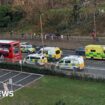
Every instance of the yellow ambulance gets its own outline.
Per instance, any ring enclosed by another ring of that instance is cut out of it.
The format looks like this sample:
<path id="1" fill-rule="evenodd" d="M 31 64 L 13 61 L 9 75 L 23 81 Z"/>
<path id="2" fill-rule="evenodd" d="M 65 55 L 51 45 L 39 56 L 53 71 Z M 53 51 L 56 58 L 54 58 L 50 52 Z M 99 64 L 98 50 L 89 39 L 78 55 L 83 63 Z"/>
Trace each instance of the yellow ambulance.
<path id="1" fill-rule="evenodd" d="M 85 54 L 86 58 L 91 59 L 105 59 L 105 45 L 87 45 L 85 48 Z"/>

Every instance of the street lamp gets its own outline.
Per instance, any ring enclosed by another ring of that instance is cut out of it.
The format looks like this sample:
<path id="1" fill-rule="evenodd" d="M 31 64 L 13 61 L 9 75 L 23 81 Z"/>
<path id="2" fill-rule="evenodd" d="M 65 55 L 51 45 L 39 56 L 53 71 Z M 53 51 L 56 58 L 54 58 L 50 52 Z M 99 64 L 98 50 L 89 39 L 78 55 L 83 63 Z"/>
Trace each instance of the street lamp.
<path id="1" fill-rule="evenodd" d="M 93 16 L 94 22 L 94 26 L 95 38 L 97 34 L 96 31 L 96 0 L 94 0 L 94 11 Z"/>
<path id="2" fill-rule="evenodd" d="M 44 14 L 40 14 L 40 26 L 41 34 L 41 38 L 43 49 L 44 52 L 44 41 L 43 32 L 43 28 L 42 15 Z M 43 52 L 43 54 L 44 54 L 44 53 Z"/>

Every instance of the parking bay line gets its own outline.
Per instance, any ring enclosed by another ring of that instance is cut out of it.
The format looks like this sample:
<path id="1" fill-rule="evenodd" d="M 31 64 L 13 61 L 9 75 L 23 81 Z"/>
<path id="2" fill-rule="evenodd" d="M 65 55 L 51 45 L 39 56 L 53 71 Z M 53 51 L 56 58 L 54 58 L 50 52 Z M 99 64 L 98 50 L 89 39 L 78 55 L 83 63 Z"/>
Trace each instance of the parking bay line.
<path id="1" fill-rule="evenodd" d="M 6 75 L 11 73 L 12 72 L 7 72 L 9 73 L 6 73 L 0 76 L 1 77 L 5 76 Z"/>
<path id="2" fill-rule="evenodd" d="M 38 74 L 38 75 L 40 75 L 40 77 L 24 85 L 21 85 L 21 84 L 15 84 L 14 82 L 12 85 L 14 85 L 14 86 L 18 86 L 19 88 L 15 89 L 14 92 L 18 91 L 26 86 L 37 80 L 36 81 L 42 78 L 44 75 L 41 74 Z M 27 78 L 33 75 L 36 75 L 34 73 L 29 73 L 31 75 L 27 76 Z M 18 81 L 16 83 L 21 81 L 24 80 L 25 78 L 22 79 Z M 0 98 L 0 100 L 4 98 Z M 26 72 L 24 72 L 25 74 Z M 3 83 L 0 81 L 1 83 Z M 20 74 L 21 74 L 21 73 Z M 28 74 L 28 73 L 27 73 Z M 36 74 L 37 75 L 37 74 Z"/>
<path id="3" fill-rule="evenodd" d="M 21 74 L 22 73 L 19 73 L 13 76 L 8 79 L 4 80 L 6 81 L 15 77 Z M 11 71 L 11 73 L 12 73 L 12 72 Z M 3 82 L 4 82 L 4 81 L 3 80 Z"/>
<path id="4" fill-rule="evenodd" d="M 23 73 L 28 74 L 39 75 L 44 76 L 42 74 L 34 73 L 27 72 L 21 71 L 12 70 L 6 69 L 0 69 L 2 70 L 9 71 L 13 72 L 12 71 Z"/>
<path id="5" fill-rule="evenodd" d="M 14 84 L 16 84 L 21 81 L 31 76 L 31 74 L 30 74 L 24 78 L 20 79 L 20 80 L 15 82 Z"/>
<path id="6" fill-rule="evenodd" d="M 21 85 L 24 87 L 21 87 L 15 90 L 14 92 L 18 91 L 26 86 L 27 86 L 33 82 L 37 81 L 43 77 L 45 75 L 39 75 L 42 76 L 38 78 L 24 85 Z M 30 76 L 31 76 L 31 75 L 30 74 Z M 23 78 L 23 80 L 24 80 L 24 79 Z M 19 83 L 19 85 L 20 85 L 20 84 Z"/>

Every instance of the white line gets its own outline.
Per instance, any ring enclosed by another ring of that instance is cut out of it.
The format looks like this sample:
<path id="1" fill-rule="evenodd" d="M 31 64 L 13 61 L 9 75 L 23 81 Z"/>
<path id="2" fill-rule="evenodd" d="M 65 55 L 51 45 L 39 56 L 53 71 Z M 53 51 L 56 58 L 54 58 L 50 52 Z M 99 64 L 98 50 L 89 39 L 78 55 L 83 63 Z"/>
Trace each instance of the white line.
<path id="1" fill-rule="evenodd" d="M 10 73 L 12 72 L 7 72 L 9 73 L 6 73 L 0 76 L 0 78 Z"/>
<path id="2" fill-rule="evenodd" d="M 43 77 L 43 75 L 37 79 L 34 80 L 30 82 L 22 87 L 19 88 L 14 91 L 15 93 L 17 91 L 30 84 L 33 82 L 37 81 Z"/>
<path id="3" fill-rule="evenodd" d="M 105 69 L 104 68 L 96 67 L 88 66 L 84 68 L 88 69 L 99 70 L 105 71 Z"/>
<path id="4" fill-rule="evenodd" d="M 21 74 L 20 72 L 19 74 L 17 74 L 5 80 L 2 82 L 9 80 L 11 78 L 11 79 Z M 11 71 L 11 73 L 12 73 L 12 72 Z"/>
<path id="5" fill-rule="evenodd" d="M 11 84 L 15 86 L 20 86 L 25 87 L 23 85 L 19 84 L 13 84 L 15 83 Z M 0 83 L 4 84 L 3 83 L 1 80 Z M 9 85 L 12 85 L 8 83 L 6 83 Z"/>
<path id="6" fill-rule="evenodd" d="M 32 74 L 29 75 L 24 78 L 23 78 L 16 82 L 14 83 L 16 84 L 21 81 L 33 75 L 30 75 Z"/>
<path id="7" fill-rule="evenodd" d="M 6 71 L 17 72 L 28 74 L 38 75 L 43 76 L 42 74 L 33 73 L 21 71 L 11 70 L 7 69 L 0 69 L 1 70 L 3 71 L 4 70 Z"/>
<path id="8" fill-rule="evenodd" d="M 43 75 L 38 78 L 30 82 L 25 85 L 24 86 L 24 87 L 27 86 L 32 83 L 36 81 L 37 81 L 43 77 L 45 76 Z"/>

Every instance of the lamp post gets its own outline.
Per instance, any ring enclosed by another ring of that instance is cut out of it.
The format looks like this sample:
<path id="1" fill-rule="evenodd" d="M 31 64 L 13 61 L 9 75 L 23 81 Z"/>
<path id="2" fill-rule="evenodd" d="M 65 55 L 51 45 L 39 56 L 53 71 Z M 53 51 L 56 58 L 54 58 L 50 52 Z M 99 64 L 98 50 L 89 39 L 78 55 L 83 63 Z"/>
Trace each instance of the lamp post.
<path id="1" fill-rule="evenodd" d="M 42 15 L 44 14 L 40 14 L 40 28 L 41 34 L 41 38 L 43 49 L 44 52 L 44 41 L 43 32 L 43 28 Z M 43 54 L 44 54 L 44 53 L 43 52 Z"/>
<path id="2" fill-rule="evenodd" d="M 97 34 L 96 25 L 96 0 L 94 0 L 94 10 L 93 17 L 94 21 L 93 19 L 94 25 L 95 39 Z"/>

